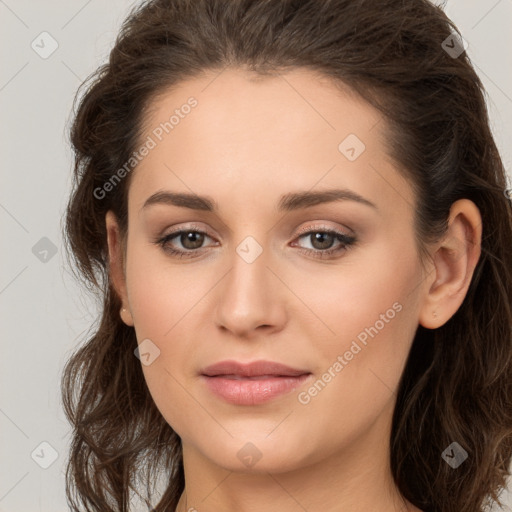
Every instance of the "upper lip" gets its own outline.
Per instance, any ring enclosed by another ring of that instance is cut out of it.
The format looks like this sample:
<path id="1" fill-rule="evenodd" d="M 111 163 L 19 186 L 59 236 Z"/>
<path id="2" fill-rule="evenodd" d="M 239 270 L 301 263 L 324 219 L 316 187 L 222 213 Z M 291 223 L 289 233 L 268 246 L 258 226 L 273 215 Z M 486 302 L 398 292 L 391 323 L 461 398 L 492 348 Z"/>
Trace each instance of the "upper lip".
<path id="1" fill-rule="evenodd" d="M 311 373 L 307 370 L 293 368 L 277 362 L 262 360 L 244 364 L 233 360 L 227 360 L 216 363 L 205 368 L 201 372 L 202 375 L 209 376 L 232 375 L 245 377 L 266 376 L 298 376 Z"/>

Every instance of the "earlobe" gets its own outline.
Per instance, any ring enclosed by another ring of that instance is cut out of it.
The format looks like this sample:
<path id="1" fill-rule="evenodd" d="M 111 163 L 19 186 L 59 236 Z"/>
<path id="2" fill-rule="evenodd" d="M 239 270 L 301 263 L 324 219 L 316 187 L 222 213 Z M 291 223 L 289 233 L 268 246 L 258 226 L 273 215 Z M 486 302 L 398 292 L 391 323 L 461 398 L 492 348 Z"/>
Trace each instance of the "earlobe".
<path id="1" fill-rule="evenodd" d="M 451 207 L 447 231 L 443 239 L 436 244 L 432 256 L 434 268 L 425 281 L 425 294 L 419 317 L 419 322 L 424 328 L 435 329 L 444 324 L 454 315 L 461 305 L 466 295 L 481 253 L 482 218 L 477 207 L 471 200 L 462 199 L 455 202 Z"/>
<path id="2" fill-rule="evenodd" d="M 109 258 L 109 276 L 113 287 L 120 299 L 123 305 L 120 311 L 120 316 L 124 323 L 130 326 L 134 326 L 129 306 L 124 268 L 122 243 L 118 221 L 116 217 L 112 211 L 108 211 L 105 217 Z"/>
<path id="3" fill-rule="evenodd" d="M 130 326 L 134 326 L 133 318 L 132 317 L 131 313 L 127 308 L 123 307 L 124 308 L 121 308 L 120 314 L 121 318 L 126 325 Z"/>

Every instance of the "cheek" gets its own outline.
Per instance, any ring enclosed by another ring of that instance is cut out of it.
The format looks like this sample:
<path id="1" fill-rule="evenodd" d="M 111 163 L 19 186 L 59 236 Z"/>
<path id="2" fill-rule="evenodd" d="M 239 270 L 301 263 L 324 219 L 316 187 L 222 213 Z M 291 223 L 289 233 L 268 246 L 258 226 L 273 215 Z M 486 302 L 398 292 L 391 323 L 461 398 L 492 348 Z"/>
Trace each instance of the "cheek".
<path id="1" fill-rule="evenodd" d="M 283 282 L 292 284 L 289 289 L 275 295 L 288 310 L 290 325 L 297 325 L 322 358 L 324 363 L 349 350 L 353 341 L 357 340 L 364 344 L 379 339 L 379 357 L 387 359 L 403 352 L 410 340 L 399 334 L 407 324 L 407 334 L 415 325 L 414 288 L 422 275 L 414 248 L 404 242 L 399 246 L 381 241 L 360 249 L 336 265 L 320 265 L 313 262 L 297 265 L 285 262 L 281 268 L 275 267 L 275 271 L 282 276 Z M 213 288 L 219 277 L 218 264 L 205 262 L 199 265 L 170 263 L 160 250 L 141 242 L 136 243 L 136 237 L 132 237 L 133 245 L 128 248 L 127 274 L 128 292 L 138 340 L 148 338 L 158 340 L 164 349 L 188 325 L 194 324 L 194 316 L 204 313 L 216 292 Z M 179 344 L 172 343 L 173 352 L 181 350 Z M 213 303 L 223 299 L 217 296 Z"/>
<path id="2" fill-rule="evenodd" d="M 308 333 L 308 339 L 322 338 L 322 344 L 316 344 L 316 348 L 330 355 L 349 349 L 352 340 L 359 339 L 364 343 L 364 339 L 372 339 L 370 333 L 375 334 L 375 327 L 378 332 L 377 337 L 382 340 L 389 334 L 389 349 L 393 351 L 393 345 L 400 345 L 402 336 L 398 336 L 405 325 L 415 328 L 417 323 L 417 301 L 421 276 L 421 267 L 413 246 L 404 241 L 400 246 L 384 242 L 375 243 L 367 248 L 362 248 L 350 255 L 337 266 L 318 268 L 313 275 L 309 272 L 304 272 L 308 279 L 297 279 L 292 270 L 286 270 L 288 282 L 294 282 L 293 291 L 308 307 L 301 306 L 304 314 L 297 315 L 297 319 L 302 318 L 301 328 Z M 396 335 L 391 335 L 396 329 Z"/>
<path id="3" fill-rule="evenodd" d="M 158 348 L 158 355 L 150 365 L 141 365 L 148 388 L 157 407 L 165 419 L 181 437 L 186 436 L 190 426 L 189 421 L 182 412 L 193 410 L 197 416 L 201 417 L 202 411 L 187 390 L 186 380 L 192 375 L 194 358 L 197 354 L 191 347 L 194 341 L 192 333 L 198 331 L 191 325 L 197 317 L 197 313 L 206 299 L 205 295 L 218 278 L 216 273 L 204 268 L 200 269 L 191 265 L 171 265 L 151 247 L 147 249 L 142 242 L 139 246 L 134 243 L 130 250 L 126 266 L 128 293 L 138 344 L 149 338 Z"/>
<path id="4" fill-rule="evenodd" d="M 134 245 L 127 261 L 127 281 L 129 301 L 138 338 L 145 337 L 160 339 L 164 341 L 172 336 L 173 332 L 192 310 L 204 297 L 210 287 L 208 283 L 212 280 L 207 269 L 185 264 L 180 266 L 169 262 L 163 253 L 152 247 L 138 246 Z"/>
<path id="5" fill-rule="evenodd" d="M 338 422 L 340 429 L 352 428 L 346 420 L 340 423 L 335 419 L 341 410 L 354 411 L 353 422 L 370 422 L 393 396 L 397 389 L 418 323 L 419 288 L 417 284 L 421 278 L 421 268 L 413 247 L 397 247 L 390 245 L 380 247 L 371 254 L 352 261 L 341 269 L 338 277 L 317 275 L 314 281 L 315 286 L 305 285 L 296 293 L 311 300 L 308 304 L 321 320 L 307 316 L 300 327 L 310 342 L 314 342 L 319 364 L 317 370 L 320 380 L 315 389 L 307 389 L 301 404 L 310 400 L 307 410 L 329 411 L 334 403 L 338 406 L 328 421 Z"/>

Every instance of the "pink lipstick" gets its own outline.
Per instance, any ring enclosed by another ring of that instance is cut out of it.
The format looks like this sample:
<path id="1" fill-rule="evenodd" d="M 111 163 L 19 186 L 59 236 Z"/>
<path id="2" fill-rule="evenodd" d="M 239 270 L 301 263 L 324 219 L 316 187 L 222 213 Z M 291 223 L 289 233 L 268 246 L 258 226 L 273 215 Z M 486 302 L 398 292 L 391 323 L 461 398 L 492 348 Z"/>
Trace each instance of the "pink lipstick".
<path id="1" fill-rule="evenodd" d="M 201 371 L 201 376 L 210 391 L 230 403 L 238 405 L 256 405 L 266 402 L 295 389 L 312 375 L 309 370 L 293 368 L 282 364 L 270 361 L 257 361 L 247 364 L 232 361 L 223 361 L 207 367 Z"/>

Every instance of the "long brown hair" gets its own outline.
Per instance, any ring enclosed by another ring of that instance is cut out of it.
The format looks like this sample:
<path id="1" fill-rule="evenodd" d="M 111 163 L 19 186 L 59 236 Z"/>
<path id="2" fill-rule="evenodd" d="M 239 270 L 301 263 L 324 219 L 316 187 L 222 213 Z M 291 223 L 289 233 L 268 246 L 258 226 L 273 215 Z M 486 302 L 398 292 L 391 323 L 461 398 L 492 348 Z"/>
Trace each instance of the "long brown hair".
<path id="1" fill-rule="evenodd" d="M 401 494 L 424 512 L 472 512 L 484 510 L 505 486 L 512 455 L 512 207 L 506 195 L 506 174 L 490 129 L 483 87 L 466 54 L 453 55 L 446 49 L 460 46 L 457 28 L 438 7 L 425 0 L 157 0 L 140 3 L 126 19 L 107 62 L 84 83 L 71 129 L 71 142 L 75 153 L 74 186 L 66 214 L 65 236 L 70 259 L 88 288 L 99 296 L 103 309 L 100 321 L 67 362 L 61 382 L 65 412 L 74 429 L 66 476 L 68 501 L 74 510 L 129 511 L 130 496 L 136 491 L 157 512 L 174 510 L 185 486 L 180 439 L 159 413 L 146 386 L 140 363 L 133 352 L 137 344 L 134 329 L 125 325 L 118 316 L 121 304 L 109 277 L 105 213 L 111 209 L 119 220 L 122 234 L 126 235 L 128 176 L 101 199 L 96 192 L 127 162 L 138 145 L 146 110 L 153 98 L 184 79 L 229 66 L 266 75 L 300 67 L 322 73 L 337 83 L 348 85 L 382 113 L 391 158 L 413 186 L 418 200 L 415 223 L 420 248 L 444 233 L 451 204 L 462 197 L 473 200 L 480 210 L 483 222 L 482 253 L 463 304 L 448 322 L 433 331 L 419 325 L 398 390 L 390 442 L 392 474 Z M 468 459 L 455 470 L 440 455 L 455 441 L 468 453 Z M 163 477 L 165 486 L 158 499 L 150 483 Z"/>

